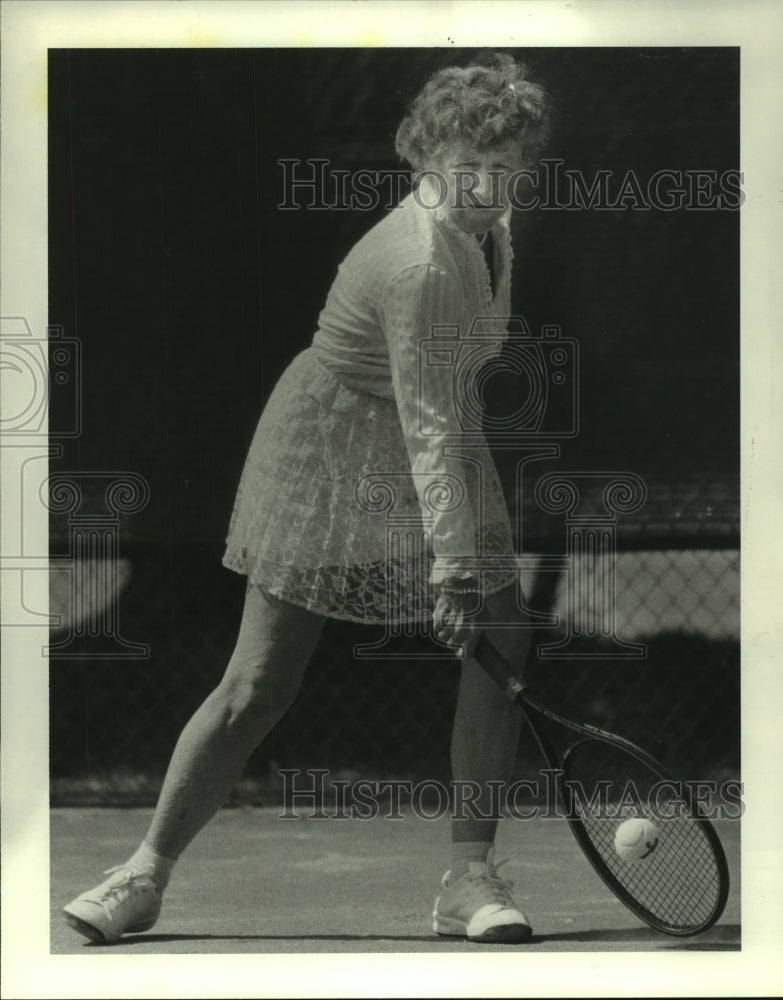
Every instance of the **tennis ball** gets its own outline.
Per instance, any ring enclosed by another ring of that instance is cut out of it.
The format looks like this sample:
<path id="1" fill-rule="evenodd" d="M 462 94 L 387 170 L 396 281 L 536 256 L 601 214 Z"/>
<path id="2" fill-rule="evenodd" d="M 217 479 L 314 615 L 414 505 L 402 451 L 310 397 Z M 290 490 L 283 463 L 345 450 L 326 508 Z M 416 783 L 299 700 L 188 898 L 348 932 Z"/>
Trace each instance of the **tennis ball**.
<path id="1" fill-rule="evenodd" d="M 620 858 L 627 862 L 635 862 L 646 858 L 656 850 L 659 842 L 659 832 L 654 823 L 647 819 L 633 818 L 625 821 L 616 830 L 614 842 L 615 849 Z"/>

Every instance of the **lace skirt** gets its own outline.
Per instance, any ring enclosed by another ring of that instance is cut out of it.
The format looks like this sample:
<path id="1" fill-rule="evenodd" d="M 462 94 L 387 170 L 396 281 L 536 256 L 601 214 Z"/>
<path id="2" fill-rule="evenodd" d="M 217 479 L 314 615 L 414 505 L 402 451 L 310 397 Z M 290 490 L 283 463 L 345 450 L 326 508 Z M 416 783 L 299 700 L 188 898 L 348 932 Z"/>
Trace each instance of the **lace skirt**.
<path id="1" fill-rule="evenodd" d="M 429 576 L 433 556 L 426 541 L 425 528 L 395 401 L 348 389 L 307 350 L 297 356 L 279 380 L 262 414 L 242 472 L 227 536 L 223 565 L 242 574 L 266 592 L 323 615 L 363 623 L 426 621 L 433 611 Z M 487 555 L 512 555 L 513 548 L 506 505 L 495 467 L 488 450 L 479 449 L 483 483 L 466 484 L 473 511 L 482 510 L 481 524 L 475 525 L 477 552 Z M 481 572 L 483 593 L 499 591 L 514 582 L 517 574 L 507 569 L 488 569 Z M 404 519 L 403 545 L 394 529 Z"/>

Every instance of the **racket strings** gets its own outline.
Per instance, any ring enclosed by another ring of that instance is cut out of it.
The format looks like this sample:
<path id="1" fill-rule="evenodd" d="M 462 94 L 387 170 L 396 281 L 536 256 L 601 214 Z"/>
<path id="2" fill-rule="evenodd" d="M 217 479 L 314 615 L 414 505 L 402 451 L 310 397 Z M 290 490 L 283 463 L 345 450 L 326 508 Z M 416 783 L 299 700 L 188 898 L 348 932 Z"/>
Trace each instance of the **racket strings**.
<path id="1" fill-rule="evenodd" d="M 721 870 L 713 846 L 702 825 L 691 815 L 686 802 L 673 787 L 661 788 L 659 774 L 619 746 L 587 739 L 571 749 L 564 762 L 566 787 L 579 789 L 571 798 L 573 814 L 578 817 L 590 858 L 634 910 L 654 925 L 682 932 L 694 931 L 711 922 L 722 903 Z M 615 850 L 615 833 L 621 822 L 633 817 L 650 819 L 658 829 L 658 843 L 648 856 L 637 860 L 623 860 Z"/>
<path id="2" fill-rule="evenodd" d="M 655 852 L 662 852 L 653 861 L 651 856 L 635 862 L 623 861 L 614 849 L 614 833 L 618 823 L 606 819 L 595 820 L 583 814 L 582 819 L 588 834 L 611 872 L 630 894 L 654 916 L 676 926 L 697 926 L 709 918 L 720 891 L 719 875 L 706 839 L 698 836 L 698 826 L 690 819 L 658 820 L 661 840 Z"/>

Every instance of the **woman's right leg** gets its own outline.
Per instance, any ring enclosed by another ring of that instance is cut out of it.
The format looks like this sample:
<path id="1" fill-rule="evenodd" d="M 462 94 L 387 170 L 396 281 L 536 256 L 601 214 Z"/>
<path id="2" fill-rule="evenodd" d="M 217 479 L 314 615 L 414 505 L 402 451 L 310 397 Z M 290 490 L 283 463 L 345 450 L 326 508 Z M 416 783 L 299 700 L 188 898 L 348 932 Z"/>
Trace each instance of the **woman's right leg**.
<path id="1" fill-rule="evenodd" d="M 146 840 L 151 849 L 165 858 L 176 858 L 224 803 L 240 776 L 248 758 L 292 704 L 323 627 L 324 617 L 270 596 L 251 586 L 247 592 L 238 641 L 222 680 L 189 721 L 177 742 Z"/>
<path id="2" fill-rule="evenodd" d="M 130 860 L 116 869 L 107 881 L 78 897 L 63 910 L 66 920 L 78 932 L 94 940 L 114 943 L 126 932 L 147 930 L 157 921 L 162 894 L 175 860 L 198 832 L 223 805 L 244 768 L 248 758 L 293 702 L 325 621 L 323 617 L 263 593 L 255 586 L 247 590 L 239 637 L 222 681 L 189 721 L 177 742 L 147 837 Z"/>

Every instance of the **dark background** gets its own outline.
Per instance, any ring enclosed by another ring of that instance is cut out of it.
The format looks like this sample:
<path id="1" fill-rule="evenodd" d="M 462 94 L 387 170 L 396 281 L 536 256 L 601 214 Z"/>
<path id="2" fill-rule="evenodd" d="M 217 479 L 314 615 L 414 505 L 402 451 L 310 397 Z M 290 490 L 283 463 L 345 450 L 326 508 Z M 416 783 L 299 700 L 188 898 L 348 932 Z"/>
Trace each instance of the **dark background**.
<path id="1" fill-rule="evenodd" d="M 397 122 L 426 77 L 441 64 L 468 61 L 474 50 L 285 50 L 86 50 L 50 53 L 50 320 L 83 343 L 84 432 L 63 459 L 69 468 L 133 470 L 150 481 L 152 502 L 131 526 L 137 540 L 199 543 L 219 557 L 239 472 L 262 405 L 287 361 L 309 344 L 338 262 L 382 212 L 281 212 L 282 157 L 327 157 L 334 168 L 400 169 L 392 144 Z M 533 328 L 556 322 L 581 348 L 581 435 L 563 446 L 562 468 L 627 468 L 664 483 L 718 473 L 731 479 L 738 469 L 738 211 L 535 211 L 515 213 L 514 307 Z M 518 53 L 552 96 L 556 116 L 548 154 L 591 179 L 600 168 L 613 171 L 612 188 L 632 168 L 643 182 L 656 170 L 738 169 L 739 50 L 711 49 L 533 49 Z"/>
<path id="2" fill-rule="evenodd" d="M 139 50 L 51 50 L 49 60 L 49 198 L 50 322 L 82 343 L 83 430 L 51 464 L 51 472 L 132 471 L 150 483 L 150 503 L 121 523 L 121 551 L 134 570 L 119 607 L 123 635 L 151 646 L 148 660 L 89 659 L 52 659 L 52 774 L 86 776 L 73 800 L 109 801 L 137 787 L 139 801 L 154 801 L 154 786 L 132 785 L 145 774 L 161 772 L 182 725 L 222 674 L 241 608 L 244 579 L 219 566 L 237 481 L 261 408 L 286 364 L 311 341 L 326 294 L 342 256 L 384 212 L 281 212 L 281 158 L 328 158 L 334 169 L 399 169 L 392 142 L 398 121 L 426 78 L 441 65 L 468 62 L 475 49 Z M 739 548 L 739 211 L 517 211 L 513 307 L 530 325 L 557 324 L 580 344 L 580 435 L 566 442 L 556 463 L 535 462 L 535 478 L 549 470 L 627 470 L 643 476 L 651 494 L 642 512 L 620 520 L 620 547 L 696 550 L 695 575 L 681 582 L 710 608 L 714 569 L 698 551 Z M 591 179 L 598 170 L 612 170 L 614 188 L 630 169 L 644 182 L 657 170 L 739 169 L 739 49 L 579 49 L 517 51 L 555 102 L 550 155 Z M 367 773 L 435 776 L 448 772 L 448 738 L 456 680 L 453 664 L 423 671 L 421 662 L 353 663 L 349 644 L 374 638 L 355 626 L 330 622 L 298 703 L 260 750 L 262 765 L 356 767 Z M 666 635 L 665 623 L 648 639 L 649 661 L 549 665 L 540 689 L 551 703 L 640 741 L 687 777 L 739 768 L 739 644 L 690 634 Z M 74 399 L 54 384 L 50 429 L 67 428 Z M 526 545 L 549 545 L 540 512 L 526 511 Z M 515 454 L 497 454 L 509 501 L 513 506 Z M 67 554 L 67 522 L 52 518 L 52 553 Z M 555 591 L 551 580 L 530 598 L 544 610 Z M 113 771 L 122 779 L 96 793 L 95 774 Z M 553 528 L 562 543 L 562 517 Z"/>

